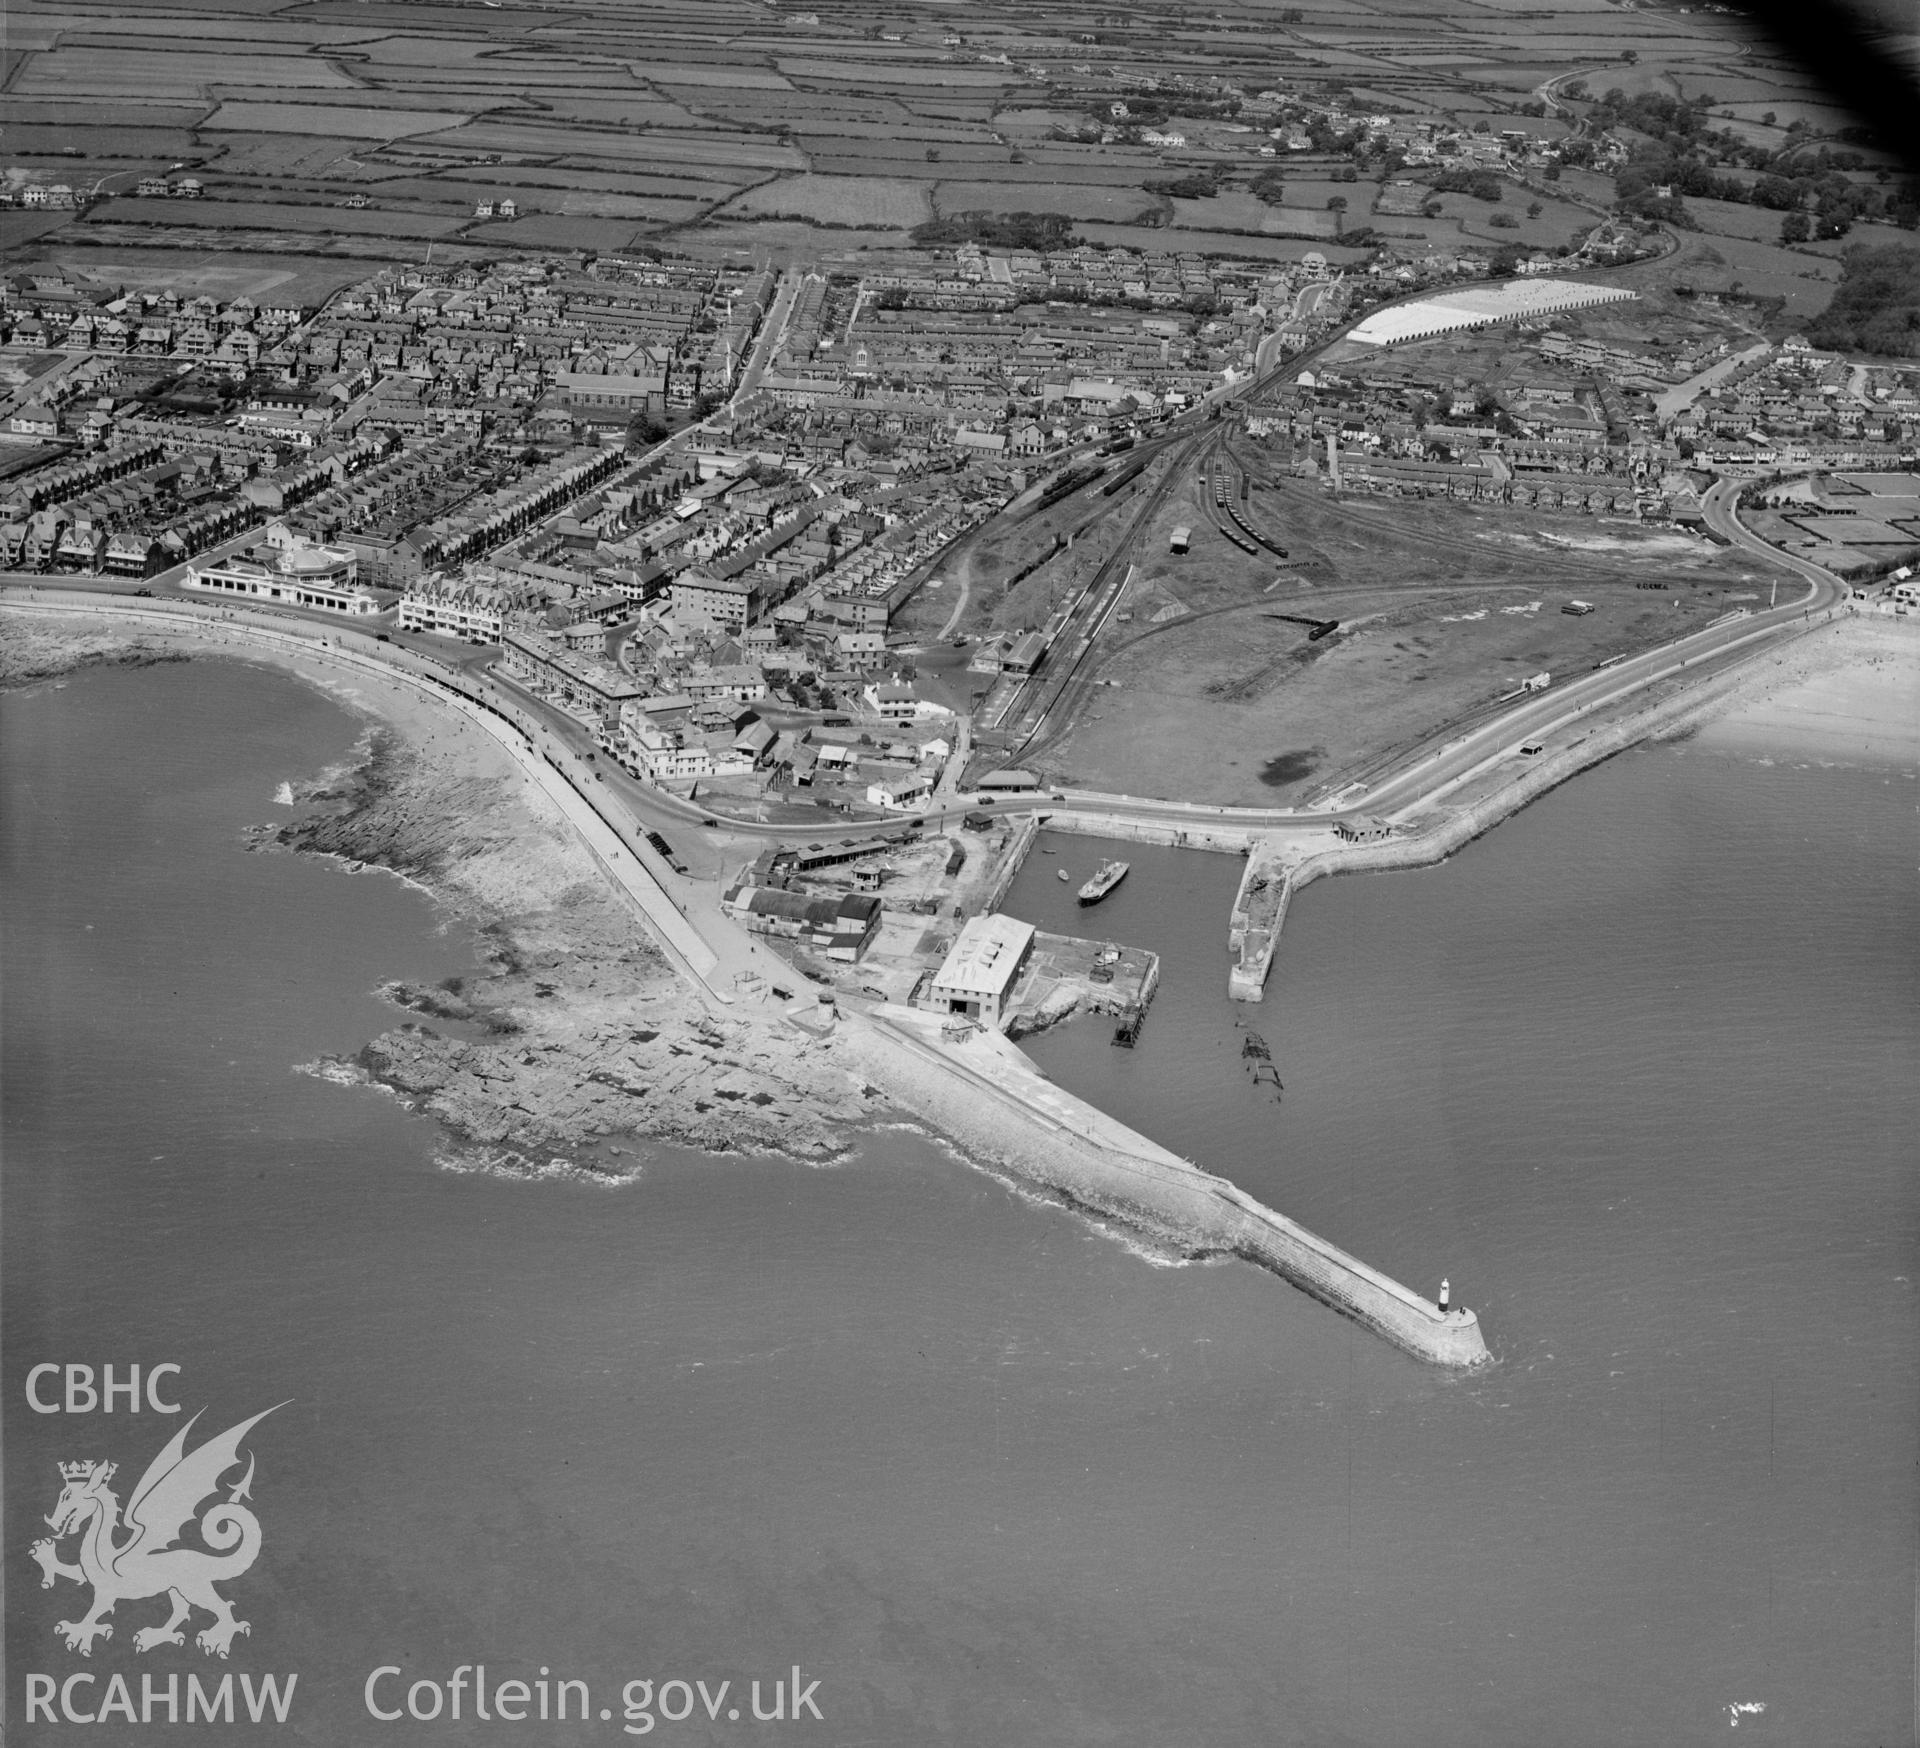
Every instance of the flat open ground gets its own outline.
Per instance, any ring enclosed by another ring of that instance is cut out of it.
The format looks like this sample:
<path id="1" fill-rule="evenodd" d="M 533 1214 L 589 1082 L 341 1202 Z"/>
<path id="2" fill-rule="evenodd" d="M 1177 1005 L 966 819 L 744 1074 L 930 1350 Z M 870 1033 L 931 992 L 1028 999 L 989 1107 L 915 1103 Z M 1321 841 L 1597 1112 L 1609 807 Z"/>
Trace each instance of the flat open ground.
<path id="1" fill-rule="evenodd" d="M 1612 279 L 1633 288 L 1669 291 L 1680 284 L 1702 293 L 1738 292 L 1757 297 L 1783 298 L 1782 322 L 1789 331 L 1826 307 L 1841 273 L 1838 263 L 1808 252 L 1787 249 L 1773 243 L 1721 235 L 1683 234 L 1680 249 L 1672 256 L 1615 270 Z"/>
<path id="2" fill-rule="evenodd" d="M 1082 721 L 1036 761 L 1050 782 L 1231 805 L 1292 805 L 1392 748 L 1409 745 L 1514 689 L 1521 677 L 1544 671 L 1572 677 L 1609 655 L 1637 651 L 1728 612 L 1734 588 L 1644 592 L 1627 585 L 1581 585 L 1576 598 L 1594 602 L 1596 612 L 1577 619 L 1559 611 L 1576 589 L 1506 587 L 1439 591 L 1282 589 L 1254 604 L 1141 630 L 1105 664 Z M 1308 644 L 1306 627 L 1265 617 L 1273 613 L 1339 616 L 1354 629 Z"/>
<path id="3" fill-rule="evenodd" d="M 70 272 L 101 285 L 156 291 L 170 288 L 185 295 L 210 295 L 226 301 L 245 295 L 259 301 L 274 293 L 294 304 L 319 303 L 340 288 L 366 279 L 369 269 L 365 259 L 284 255 L 253 255 L 226 251 L 142 250 L 118 253 L 105 250 L 77 252 L 67 257 Z"/>
<path id="4" fill-rule="evenodd" d="M 765 215 L 803 219 L 835 226 L 908 229 L 933 217 L 927 183 L 888 176 L 828 176 L 805 174 L 772 181 L 744 190 L 719 210 L 719 216 L 729 219 Z"/>

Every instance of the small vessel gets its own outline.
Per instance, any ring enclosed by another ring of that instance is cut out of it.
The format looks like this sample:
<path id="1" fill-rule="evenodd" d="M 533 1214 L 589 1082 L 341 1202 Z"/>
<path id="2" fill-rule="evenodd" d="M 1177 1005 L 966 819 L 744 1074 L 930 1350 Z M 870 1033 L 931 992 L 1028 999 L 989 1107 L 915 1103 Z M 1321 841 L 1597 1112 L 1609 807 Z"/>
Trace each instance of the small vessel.
<path id="1" fill-rule="evenodd" d="M 1125 877 L 1129 869 L 1129 864 L 1123 861 L 1113 861 L 1102 864 L 1097 873 L 1079 888 L 1078 898 L 1081 905 L 1086 906 L 1096 904 L 1104 899 Z"/>
<path id="2" fill-rule="evenodd" d="M 1062 868 L 1057 870 L 1057 878 L 1063 882 L 1069 881 L 1071 877 L 1066 869 Z"/>

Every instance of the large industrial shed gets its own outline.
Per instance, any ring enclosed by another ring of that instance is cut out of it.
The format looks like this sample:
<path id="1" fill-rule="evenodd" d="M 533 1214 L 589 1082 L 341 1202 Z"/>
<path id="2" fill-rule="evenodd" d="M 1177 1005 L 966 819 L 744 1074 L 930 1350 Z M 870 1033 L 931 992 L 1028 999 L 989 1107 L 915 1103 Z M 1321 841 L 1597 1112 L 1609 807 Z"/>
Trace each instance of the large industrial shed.
<path id="1" fill-rule="evenodd" d="M 1363 345 L 1388 346 L 1503 322 L 1542 316 L 1634 299 L 1636 292 L 1620 287 L 1547 279 L 1526 279 L 1441 293 L 1376 311 L 1356 326 L 1347 337 Z"/>

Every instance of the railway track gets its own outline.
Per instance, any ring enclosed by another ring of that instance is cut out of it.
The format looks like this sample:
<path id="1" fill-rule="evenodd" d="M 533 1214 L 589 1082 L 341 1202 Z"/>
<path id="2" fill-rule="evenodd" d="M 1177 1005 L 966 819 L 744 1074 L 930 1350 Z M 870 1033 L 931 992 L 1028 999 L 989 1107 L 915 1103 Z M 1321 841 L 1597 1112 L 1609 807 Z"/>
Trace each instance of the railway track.
<path id="1" fill-rule="evenodd" d="M 1213 504 L 1213 520 L 1218 531 L 1234 545 L 1250 555 L 1257 556 L 1264 552 L 1283 560 L 1289 559 L 1289 550 L 1255 525 L 1238 506 L 1249 501 L 1251 474 L 1233 451 L 1223 432 L 1215 454 L 1210 482 Z M 1236 476 L 1234 486 L 1229 486 L 1219 470 L 1222 462 Z"/>
<path id="2" fill-rule="evenodd" d="M 1310 504 L 1323 513 L 1335 515 L 1352 528 L 1404 541 L 1412 538 L 1405 525 L 1388 516 L 1367 511 L 1344 498 L 1328 499 L 1319 488 L 1287 480 L 1273 482 L 1271 490 L 1302 505 Z M 1624 582 L 1634 575 L 1630 567 L 1555 554 L 1542 554 L 1541 565 L 1551 569 L 1555 581 Z M 1484 561 L 1489 557 L 1486 547 L 1470 539 L 1424 531 L 1417 537 L 1420 546 Z M 1713 581 L 1686 571 L 1674 572 L 1673 581 Z"/>
<path id="3" fill-rule="evenodd" d="M 1027 751 L 1072 688 L 1072 702 L 1077 703 L 1081 688 L 1073 687 L 1100 630 L 1113 610 L 1132 567 L 1131 553 L 1144 528 L 1158 511 L 1195 451 L 1218 442 L 1219 432 L 1206 432 L 1186 437 L 1165 475 L 1140 501 L 1131 522 L 1111 554 L 1094 573 L 1064 623 L 1040 672 L 1029 679 L 1001 718 L 1013 738 L 1008 757 L 1017 758 Z"/>

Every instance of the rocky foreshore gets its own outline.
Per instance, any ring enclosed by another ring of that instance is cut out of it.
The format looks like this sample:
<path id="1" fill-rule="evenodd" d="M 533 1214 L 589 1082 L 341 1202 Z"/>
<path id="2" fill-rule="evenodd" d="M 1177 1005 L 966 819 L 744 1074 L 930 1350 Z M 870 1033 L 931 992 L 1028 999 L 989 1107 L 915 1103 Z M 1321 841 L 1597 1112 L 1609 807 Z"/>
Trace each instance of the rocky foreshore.
<path id="1" fill-rule="evenodd" d="M 674 976 L 641 927 L 546 802 L 471 734 L 442 729 L 424 742 L 381 724 L 362 738 L 355 761 L 296 790 L 297 818 L 255 836 L 255 846 L 334 856 L 352 866 L 385 868 L 422 884 L 476 931 L 485 965 L 437 986 L 388 984 L 382 995 L 417 1017 L 368 1042 L 351 1067 L 436 1118 L 460 1143 L 449 1165 L 548 1176 L 557 1164 L 624 1177 L 631 1169 L 608 1164 L 607 1139 L 638 1135 L 716 1152 L 775 1153 L 815 1163 L 835 1160 L 850 1150 L 849 1124 L 875 1105 L 826 1060 L 831 1050 L 773 1016 L 711 1017 Z"/>
<path id="2" fill-rule="evenodd" d="M 0 624 L 0 682 L 42 681 L 92 665 L 210 658 L 264 660 L 318 685 L 366 719 L 367 730 L 342 764 L 288 785 L 294 818 L 254 828 L 250 848 L 327 855 L 347 869 L 382 868 L 422 885 L 476 941 L 477 970 L 434 987 L 392 984 L 381 991 L 407 1017 L 348 1059 L 305 1064 L 305 1070 L 344 1083 L 379 1084 L 440 1121 L 454 1143 L 441 1157 L 450 1168 L 537 1177 L 589 1174 L 613 1181 L 633 1174 L 633 1154 L 618 1150 L 620 1137 L 655 1139 L 716 1152 L 774 1154 L 819 1164 L 845 1156 L 885 1098 L 839 1066 L 840 1050 L 769 1011 L 714 1018 L 675 974 L 567 824 L 491 739 L 403 684 L 326 668 L 283 650 L 210 642 L 202 628 L 131 629 L 97 617 L 8 614 Z"/>
<path id="3" fill-rule="evenodd" d="M 0 689 L 31 685 L 94 666 L 142 666 L 188 660 L 189 654 L 168 641 L 114 628 L 76 625 L 55 627 L 10 621 L 0 639 Z"/>

